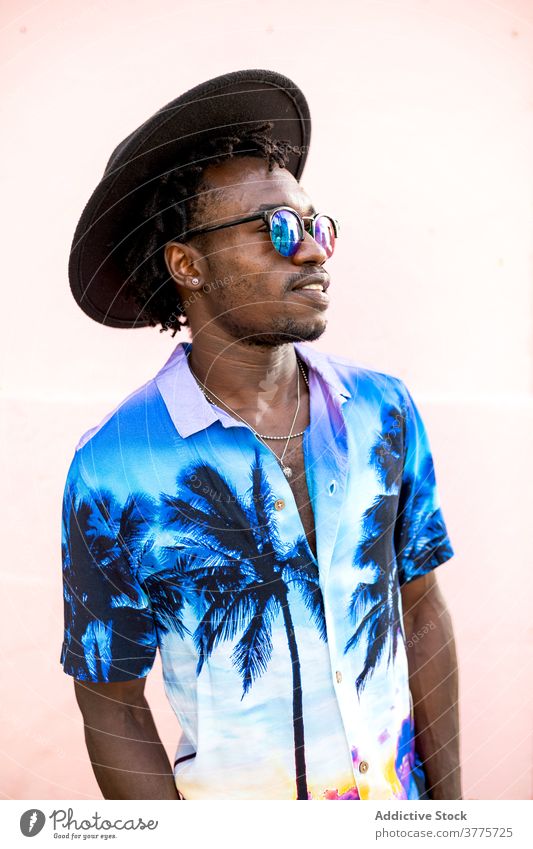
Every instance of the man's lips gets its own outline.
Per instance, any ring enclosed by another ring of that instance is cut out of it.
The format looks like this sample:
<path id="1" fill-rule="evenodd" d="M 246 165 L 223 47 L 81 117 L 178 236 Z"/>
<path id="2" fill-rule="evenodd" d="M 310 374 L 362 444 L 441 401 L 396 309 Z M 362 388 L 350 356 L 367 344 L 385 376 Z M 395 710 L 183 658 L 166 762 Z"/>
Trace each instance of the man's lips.
<path id="1" fill-rule="evenodd" d="M 329 286 L 330 282 L 329 276 L 323 273 L 319 273 L 312 275 L 308 275 L 302 276 L 302 279 L 292 286 L 292 291 L 300 289 L 309 284 L 319 284 L 323 287 L 323 291 L 326 292 Z M 319 291 L 311 289 L 307 291 Z"/>
<path id="2" fill-rule="evenodd" d="M 307 275 L 302 274 L 290 291 L 296 293 L 296 298 L 290 300 L 303 302 L 316 309 L 323 310 L 327 309 L 330 299 L 326 290 L 329 286 L 330 281 L 329 276 L 321 272 Z M 305 288 L 309 283 L 319 284 L 319 288 Z"/>

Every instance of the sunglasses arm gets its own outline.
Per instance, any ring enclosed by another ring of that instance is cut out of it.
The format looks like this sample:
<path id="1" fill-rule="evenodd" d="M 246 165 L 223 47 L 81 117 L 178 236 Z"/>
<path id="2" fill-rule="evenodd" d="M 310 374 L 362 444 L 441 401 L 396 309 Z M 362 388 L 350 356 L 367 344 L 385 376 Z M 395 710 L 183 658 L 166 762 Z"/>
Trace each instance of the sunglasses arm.
<path id="1" fill-rule="evenodd" d="M 261 213 L 221 224 L 206 227 L 194 228 L 187 233 L 187 237 L 210 232 L 240 224 L 262 219 L 265 220 L 265 213 Z"/>

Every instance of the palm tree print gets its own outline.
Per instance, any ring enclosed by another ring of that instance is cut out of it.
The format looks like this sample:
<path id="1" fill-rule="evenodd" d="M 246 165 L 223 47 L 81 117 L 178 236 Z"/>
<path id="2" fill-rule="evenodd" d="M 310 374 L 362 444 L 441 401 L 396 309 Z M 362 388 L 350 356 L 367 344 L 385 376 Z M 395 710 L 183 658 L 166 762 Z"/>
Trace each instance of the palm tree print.
<path id="1" fill-rule="evenodd" d="M 413 474 L 404 474 L 402 488 L 398 505 L 398 516 L 402 518 L 395 530 L 394 544 L 397 552 L 409 552 L 410 578 L 427 571 L 427 563 L 430 558 L 436 558 L 439 562 L 450 556 L 451 552 L 449 541 L 443 531 L 446 527 L 439 507 L 428 517 L 428 506 L 436 487 L 432 457 L 427 453 L 418 463 L 417 483 L 415 489 L 415 480 Z M 417 543 L 415 552 L 411 554 L 415 538 Z"/>
<path id="2" fill-rule="evenodd" d="M 393 534 L 398 502 L 398 484 L 402 474 L 403 417 L 395 407 L 391 406 L 383 410 L 381 431 L 370 452 L 370 461 L 386 493 L 376 497 L 362 517 L 362 539 L 355 553 L 354 564 L 357 568 L 370 567 L 373 571 L 374 580 L 359 583 L 352 595 L 348 609 L 349 618 L 357 627 L 345 646 L 345 654 L 366 639 L 366 651 L 364 665 L 355 682 L 358 694 L 362 691 L 367 681 L 384 657 L 389 665 L 394 659 L 396 653 L 400 628 L 400 615 L 397 585 L 397 572 L 392 544 Z"/>
<path id="3" fill-rule="evenodd" d="M 77 676 L 82 680 L 109 680 L 112 657 L 129 657 L 141 646 L 151 645 L 153 640 L 147 618 L 143 612 L 145 602 L 135 577 L 140 562 L 150 544 L 147 532 L 154 507 L 153 501 L 145 495 L 130 495 L 122 510 L 110 492 L 100 492 L 98 499 L 79 498 L 71 487 L 65 499 L 63 543 L 64 593 L 66 621 L 72 623 L 66 633 L 69 639 L 75 634 L 81 651 Z M 132 625 L 136 631 L 135 638 L 124 636 L 132 633 Z M 131 612 L 138 610 L 137 616 Z"/>
<path id="4" fill-rule="evenodd" d="M 198 653 L 197 675 L 220 641 L 236 641 L 231 656 L 232 663 L 241 676 L 243 684 L 242 700 L 250 690 L 255 680 L 265 672 L 272 657 L 272 627 L 277 615 L 282 614 L 292 667 L 292 714 L 297 798 L 308 800 L 300 659 L 288 598 L 290 588 L 299 593 L 321 638 L 327 640 L 323 598 L 319 585 L 316 565 L 310 562 L 305 537 L 300 537 L 292 544 L 284 544 L 278 534 L 274 517 L 274 498 L 257 451 L 251 470 L 251 487 L 242 499 L 213 466 L 203 463 L 196 466 L 177 482 L 196 494 L 192 499 L 165 496 L 165 523 L 176 526 L 190 540 L 187 573 L 196 593 L 196 605 L 199 622 L 193 636 Z"/>
<path id="5" fill-rule="evenodd" d="M 185 548 L 170 546 L 158 550 L 158 567 L 162 562 L 164 566 L 151 573 L 144 581 L 144 586 L 148 592 L 159 632 L 164 633 L 172 632 L 183 638 L 190 632 L 183 622 L 183 614 L 186 602 L 190 600 L 192 589 L 184 561 Z M 188 559 L 192 556 L 187 552 Z"/>

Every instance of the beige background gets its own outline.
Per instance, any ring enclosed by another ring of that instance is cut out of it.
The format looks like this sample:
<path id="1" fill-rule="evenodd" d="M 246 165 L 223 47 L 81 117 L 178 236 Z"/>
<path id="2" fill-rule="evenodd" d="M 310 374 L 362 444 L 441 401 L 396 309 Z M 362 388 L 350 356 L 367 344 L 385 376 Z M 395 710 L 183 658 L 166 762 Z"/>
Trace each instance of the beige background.
<path id="1" fill-rule="evenodd" d="M 443 510 L 457 555 L 437 571 L 454 619 L 461 669 L 462 748 L 466 798 L 532 798 L 531 588 L 531 504 L 533 405 L 532 354 L 533 0 L 358 0 L 285 4 L 240 0 L 167 1 L 4 0 L 0 21 L 2 112 L 1 196 L 3 347 L 2 405 L 3 497 L 2 607 L 1 792 L 3 798 L 101 798 L 86 755 L 72 684 L 59 665 L 62 626 L 60 512 L 64 480 L 77 439 L 161 366 L 178 340 L 152 329 L 128 331 L 103 328 L 84 316 L 69 294 L 66 269 L 76 221 L 116 144 L 157 108 L 204 79 L 244 67 L 274 68 L 295 80 L 307 94 L 314 122 L 312 147 L 303 181 L 314 202 L 342 220 L 342 239 L 330 268 L 332 280 L 328 331 L 315 345 L 403 378 L 417 401 L 430 434 Z M 162 692 L 159 665 L 149 679 L 148 696 L 170 755 L 177 739 L 177 727 Z"/>

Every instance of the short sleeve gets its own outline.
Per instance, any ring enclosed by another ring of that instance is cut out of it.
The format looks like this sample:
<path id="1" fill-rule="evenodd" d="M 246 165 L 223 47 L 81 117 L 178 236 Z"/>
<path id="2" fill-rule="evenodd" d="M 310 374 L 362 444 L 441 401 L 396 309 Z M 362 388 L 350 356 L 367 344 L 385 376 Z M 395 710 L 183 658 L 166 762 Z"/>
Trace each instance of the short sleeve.
<path id="1" fill-rule="evenodd" d="M 394 530 L 394 540 L 400 585 L 427 573 L 453 556 L 454 552 L 449 537 L 441 509 L 429 439 L 423 421 L 411 395 L 401 380 L 402 394 L 402 416 L 404 424 L 404 460 L 397 515 Z"/>
<path id="2" fill-rule="evenodd" d="M 62 554 L 64 609 L 64 637 L 60 660 L 65 672 L 80 680 L 94 682 L 116 682 L 145 677 L 152 667 L 157 647 L 157 636 L 148 595 L 137 579 L 138 566 L 142 552 L 149 545 L 147 515 L 150 507 L 139 498 L 129 497 L 125 504 L 119 504 L 111 492 L 89 487 L 81 473 L 77 452 L 69 469 L 63 495 L 62 518 Z"/>

